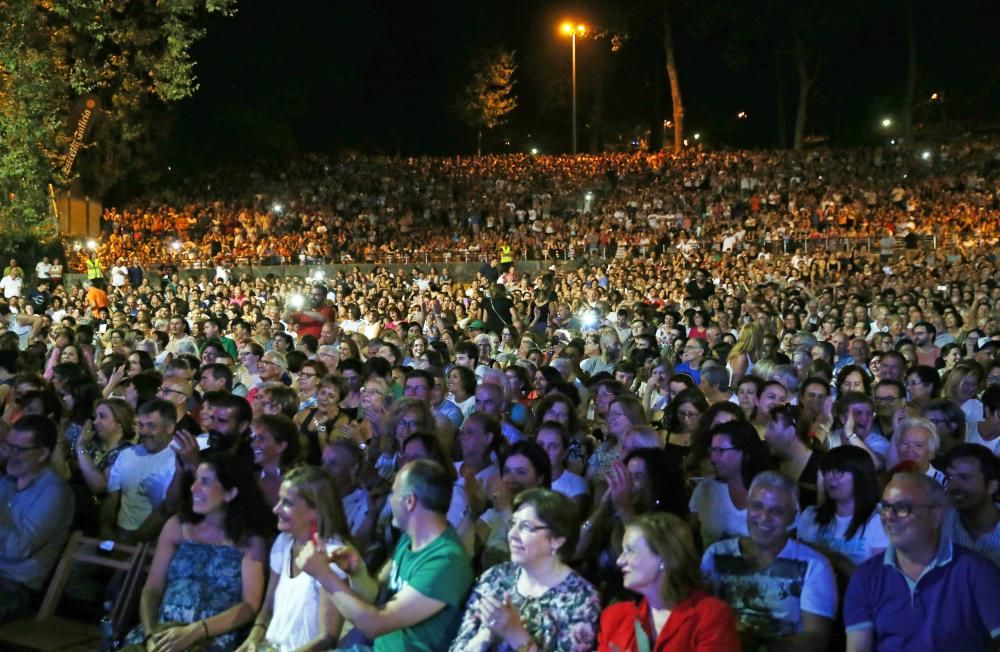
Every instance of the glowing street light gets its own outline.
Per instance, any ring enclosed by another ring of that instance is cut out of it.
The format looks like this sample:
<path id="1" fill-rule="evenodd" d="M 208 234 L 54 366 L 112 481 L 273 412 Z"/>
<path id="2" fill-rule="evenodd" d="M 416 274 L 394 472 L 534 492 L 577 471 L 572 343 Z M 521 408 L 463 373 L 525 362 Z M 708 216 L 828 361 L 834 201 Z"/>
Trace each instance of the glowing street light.
<path id="1" fill-rule="evenodd" d="M 935 101 L 939 100 L 939 94 L 936 92 L 935 92 L 931 94 L 930 99 L 931 101 Z"/>
<path id="2" fill-rule="evenodd" d="M 893 122 L 891 118 L 885 117 L 881 122 L 882 127 L 887 128 L 892 126 Z"/>
<path id="3" fill-rule="evenodd" d="M 577 102 L 576 79 L 576 43 L 577 35 L 584 36 L 587 29 L 585 25 L 569 21 L 565 21 L 560 25 L 560 30 L 563 34 L 571 37 L 572 65 L 572 154 L 577 154 Z"/>
<path id="4" fill-rule="evenodd" d="M 700 140 L 701 135 L 699 134 L 701 133 L 694 133 L 693 136 L 694 140 Z"/>
<path id="5" fill-rule="evenodd" d="M 741 111 L 737 113 L 737 119 L 744 120 L 748 119 L 748 113 L 744 111 Z"/>
<path id="6" fill-rule="evenodd" d="M 531 148 L 530 153 L 533 155 L 538 155 L 539 151 L 538 148 Z"/>

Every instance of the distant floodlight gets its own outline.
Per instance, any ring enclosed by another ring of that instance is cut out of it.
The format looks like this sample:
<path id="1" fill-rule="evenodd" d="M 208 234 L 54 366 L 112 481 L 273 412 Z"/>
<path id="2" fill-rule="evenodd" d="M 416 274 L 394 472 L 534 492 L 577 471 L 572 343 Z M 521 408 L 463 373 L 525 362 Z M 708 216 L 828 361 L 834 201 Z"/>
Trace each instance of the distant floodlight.
<path id="1" fill-rule="evenodd" d="M 891 127 L 893 123 L 891 118 L 885 118 L 881 121 L 881 125 L 886 128 Z"/>
<path id="2" fill-rule="evenodd" d="M 175 240 L 171 244 L 171 248 L 176 251 L 181 249 L 181 245 L 182 246 L 180 242 Z"/>
<path id="3" fill-rule="evenodd" d="M 275 213 L 280 214 L 283 210 L 283 205 L 280 203 L 274 203 L 272 207 L 272 211 Z"/>
<path id="4" fill-rule="evenodd" d="M 926 160 L 930 160 L 931 156 L 931 152 L 928 150 L 926 150 L 921 154 L 921 158 L 926 161 Z"/>
<path id="5" fill-rule="evenodd" d="M 694 140 L 699 140 L 700 138 L 700 133 L 694 133 L 693 136 Z"/>
<path id="6" fill-rule="evenodd" d="M 531 148 L 530 153 L 533 155 L 538 155 L 539 151 L 538 148 Z"/>
<path id="7" fill-rule="evenodd" d="M 87 248 L 91 250 L 95 250 L 96 249 L 98 245 L 97 241 L 93 239 L 89 239 L 86 244 Z"/>

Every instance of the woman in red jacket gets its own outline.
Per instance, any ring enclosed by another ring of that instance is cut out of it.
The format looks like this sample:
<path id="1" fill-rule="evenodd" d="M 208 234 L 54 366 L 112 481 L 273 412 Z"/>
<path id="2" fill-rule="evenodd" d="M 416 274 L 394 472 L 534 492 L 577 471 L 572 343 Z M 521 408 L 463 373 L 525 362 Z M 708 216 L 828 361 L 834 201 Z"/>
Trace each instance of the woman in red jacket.
<path id="1" fill-rule="evenodd" d="M 624 586 L 642 597 L 639 602 L 623 602 L 612 605 L 603 611 L 600 623 L 599 650 L 604 652 L 738 652 L 741 648 L 734 616 L 727 604 L 705 592 L 691 532 L 682 519 L 667 513 L 646 513 L 630 523 L 624 534 L 623 551 L 618 560 L 624 579 Z"/>

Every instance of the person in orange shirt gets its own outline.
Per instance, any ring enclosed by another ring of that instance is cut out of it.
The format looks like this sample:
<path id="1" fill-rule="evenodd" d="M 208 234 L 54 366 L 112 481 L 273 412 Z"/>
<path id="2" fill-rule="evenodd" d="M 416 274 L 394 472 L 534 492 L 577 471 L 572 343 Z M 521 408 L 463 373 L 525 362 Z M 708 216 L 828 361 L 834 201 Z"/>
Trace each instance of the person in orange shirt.
<path id="1" fill-rule="evenodd" d="M 91 281 L 86 281 L 85 286 L 87 290 L 86 300 L 87 304 L 91 309 L 94 317 L 99 317 L 99 308 L 107 308 L 109 304 L 108 296 L 104 291 Z"/>

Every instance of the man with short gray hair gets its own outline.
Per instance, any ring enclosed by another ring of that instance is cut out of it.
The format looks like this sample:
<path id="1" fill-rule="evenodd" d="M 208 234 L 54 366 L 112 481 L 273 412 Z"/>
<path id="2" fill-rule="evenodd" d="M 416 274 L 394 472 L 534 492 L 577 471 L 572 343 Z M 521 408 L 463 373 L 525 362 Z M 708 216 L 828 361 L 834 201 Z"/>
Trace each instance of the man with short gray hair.
<path id="1" fill-rule="evenodd" d="M 995 650 L 1000 636 L 1000 570 L 983 557 L 953 543 L 941 530 L 949 504 L 944 488 L 928 476 L 918 473 L 899 473 L 894 476 L 884 490 L 879 508 L 883 525 L 890 544 L 884 553 L 861 564 L 852 576 L 843 604 L 848 652 L 957 649 L 964 652 Z"/>
<path id="2" fill-rule="evenodd" d="M 736 614 L 745 649 L 756 650 L 763 644 L 769 649 L 808 650 L 826 650 L 838 602 L 836 583 L 831 565 L 821 553 L 789 537 L 799 511 L 798 489 L 794 481 L 775 471 L 765 471 L 754 478 L 750 487 L 747 509 L 747 525 L 750 536 L 723 540 L 709 546 L 703 556 L 702 571 L 712 584 L 716 594 L 731 606 Z"/>

